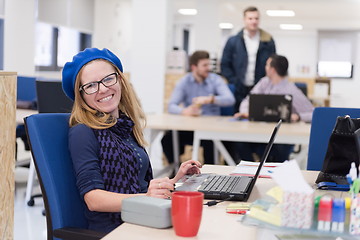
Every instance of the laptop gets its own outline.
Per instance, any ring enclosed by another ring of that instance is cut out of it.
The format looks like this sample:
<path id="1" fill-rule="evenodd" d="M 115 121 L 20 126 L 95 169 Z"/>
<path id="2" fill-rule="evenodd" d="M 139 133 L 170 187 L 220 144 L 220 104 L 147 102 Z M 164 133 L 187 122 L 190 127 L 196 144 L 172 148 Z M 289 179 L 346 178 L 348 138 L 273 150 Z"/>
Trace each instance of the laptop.
<path id="1" fill-rule="evenodd" d="M 267 159 L 275 140 L 276 135 L 281 124 L 282 120 L 280 119 L 273 131 L 260 162 L 256 172 L 254 176 L 238 176 L 211 174 L 195 174 L 184 180 L 181 186 L 176 187 L 176 191 L 196 191 L 203 192 L 206 199 L 226 200 L 237 201 L 247 201 L 252 191 L 256 181 L 264 164 Z"/>
<path id="2" fill-rule="evenodd" d="M 277 122 L 280 118 L 285 122 L 290 122 L 291 118 L 292 108 L 292 101 L 293 97 L 289 94 L 276 95 L 262 94 L 250 94 L 249 99 L 249 120 L 254 121 Z"/>

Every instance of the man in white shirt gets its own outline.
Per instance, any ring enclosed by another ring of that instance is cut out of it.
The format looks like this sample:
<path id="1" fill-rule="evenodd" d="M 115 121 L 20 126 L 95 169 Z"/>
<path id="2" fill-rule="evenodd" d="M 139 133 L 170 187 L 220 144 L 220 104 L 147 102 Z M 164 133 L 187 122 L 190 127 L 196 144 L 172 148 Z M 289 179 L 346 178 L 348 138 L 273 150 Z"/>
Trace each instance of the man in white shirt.
<path id="1" fill-rule="evenodd" d="M 221 73 L 230 83 L 235 85 L 235 99 L 236 97 L 235 111 L 237 111 L 241 102 L 246 96 L 254 85 L 263 77 L 265 76 L 265 65 L 266 61 L 272 54 L 276 52 L 274 40 L 270 34 L 259 28 L 260 14 L 256 7 L 249 7 L 244 10 L 244 28 L 236 35 L 229 38 L 224 48 L 221 63 Z"/>
<path id="2" fill-rule="evenodd" d="M 312 115 L 314 108 L 309 100 L 298 87 L 296 87 L 294 83 L 289 81 L 287 76 L 288 74 L 288 61 L 286 57 L 274 54 L 267 60 L 265 68 L 266 70 L 266 77 L 263 77 L 253 88 L 250 92 L 250 94 L 289 94 L 293 96 L 291 121 L 293 122 L 300 121 L 311 122 Z M 253 153 L 255 153 L 261 157 L 266 145 L 265 144 L 251 143 L 241 143 L 239 153 L 241 158 L 245 160 L 253 160 Z M 282 162 L 288 159 L 293 147 L 292 145 L 282 144 L 275 144 L 269 156 L 270 161 Z M 248 118 L 249 106 L 249 95 L 240 104 L 239 112 L 234 115 L 235 117 Z"/>

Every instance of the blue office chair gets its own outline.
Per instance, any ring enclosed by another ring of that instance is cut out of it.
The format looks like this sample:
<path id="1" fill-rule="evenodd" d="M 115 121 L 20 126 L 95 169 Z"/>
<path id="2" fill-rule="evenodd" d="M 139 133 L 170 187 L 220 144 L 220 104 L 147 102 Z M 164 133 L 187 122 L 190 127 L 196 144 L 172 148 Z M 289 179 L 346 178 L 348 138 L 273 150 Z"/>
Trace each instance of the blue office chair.
<path id="1" fill-rule="evenodd" d="M 321 171 L 323 163 L 326 153 L 329 139 L 336 122 L 338 116 L 350 115 L 350 117 L 355 118 L 360 118 L 360 109 L 354 108 L 339 108 L 323 107 L 319 107 L 314 110 L 312 119 L 310 136 L 308 156 L 307 170 L 312 170 Z"/>
<path id="2" fill-rule="evenodd" d="M 72 162 L 68 148 L 68 130 L 69 114 L 65 113 L 44 113 L 42 114 L 36 114 L 25 118 L 25 124 L 34 161 L 43 196 L 46 214 L 48 240 L 53 239 L 99 239 L 105 235 L 104 233 L 95 232 L 87 229 L 88 223 L 84 213 L 85 207 L 77 188 Z"/>
<path id="3" fill-rule="evenodd" d="M 229 106 L 225 107 L 221 107 L 220 110 L 220 115 L 223 116 L 233 116 L 235 112 L 234 106 Z M 229 89 L 230 89 L 234 96 L 235 90 L 235 85 L 233 84 L 228 84 Z"/>
<path id="4" fill-rule="evenodd" d="M 299 88 L 303 93 L 305 96 L 308 96 L 307 91 L 307 85 L 306 83 L 298 82 L 294 82 L 295 86 Z"/>
<path id="5" fill-rule="evenodd" d="M 18 76 L 17 79 L 17 107 L 20 108 L 31 109 L 35 109 L 37 108 L 37 104 L 36 93 L 35 84 L 36 78 L 32 77 Z M 27 136 L 26 136 L 24 124 L 18 124 L 16 128 L 16 138 L 21 138 L 24 143 L 25 147 L 25 150 L 30 150 L 28 145 Z M 17 150 L 16 148 L 16 152 L 15 159 L 17 159 Z M 17 148 L 17 144 L 16 147 Z"/>

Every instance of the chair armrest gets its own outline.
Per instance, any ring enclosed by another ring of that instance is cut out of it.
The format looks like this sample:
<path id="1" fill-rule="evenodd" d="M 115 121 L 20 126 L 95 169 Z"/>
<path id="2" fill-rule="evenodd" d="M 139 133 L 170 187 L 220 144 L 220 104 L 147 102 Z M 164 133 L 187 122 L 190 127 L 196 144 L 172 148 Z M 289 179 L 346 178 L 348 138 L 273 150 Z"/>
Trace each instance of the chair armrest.
<path id="1" fill-rule="evenodd" d="M 63 239 L 68 240 L 98 240 L 102 238 L 106 235 L 106 233 L 93 231 L 93 230 L 77 228 L 65 227 L 66 228 L 55 229 L 53 232 L 54 237 Z"/>

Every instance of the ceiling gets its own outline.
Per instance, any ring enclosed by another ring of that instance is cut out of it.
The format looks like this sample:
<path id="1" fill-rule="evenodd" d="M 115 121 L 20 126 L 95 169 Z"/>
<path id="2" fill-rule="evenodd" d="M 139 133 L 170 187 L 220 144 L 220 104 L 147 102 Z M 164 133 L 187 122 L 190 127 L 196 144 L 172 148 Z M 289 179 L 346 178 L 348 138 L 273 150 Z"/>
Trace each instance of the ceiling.
<path id="1" fill-rule="evenodd" d="M 228 22 L 233 23 L 234 27 L 240 28 L 242 24 L 243 12 L 244 8 L 251 6 L 256 6 L 261 13 L 261 27 L 270 30 L 274 30 L 279 29 L 279 23 L 290 23 L 303 24 L 303 31 L 310 30 L 360 30 L 360 0 L 270 0 L 210 0 L 174 0 L 174 7 L 175 21 L 187 21 L 191 24 L 195 16 L 181 16 L 176 10 L 180 8 L 193 8 L 204 9 L 204 5 L 197 4 L 215 4 L 218 11 L 216 16 L 220 22 Z M 283 9 L 295 11 L 295 17 L 268 17 L 265 12 L 267 9 Z"/>

